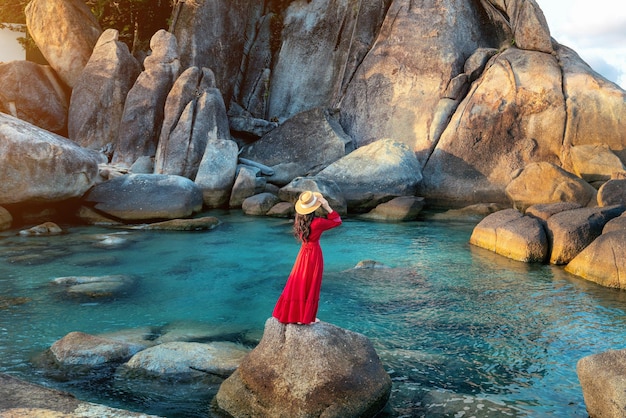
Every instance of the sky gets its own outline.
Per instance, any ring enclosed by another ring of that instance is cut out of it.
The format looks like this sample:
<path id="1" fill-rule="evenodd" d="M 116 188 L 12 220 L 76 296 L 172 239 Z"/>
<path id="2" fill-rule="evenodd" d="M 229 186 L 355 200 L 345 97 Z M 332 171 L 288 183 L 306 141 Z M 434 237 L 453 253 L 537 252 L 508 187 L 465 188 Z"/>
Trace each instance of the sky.
<path id="1" fill-rule="evenodd" d="M 569 47 L 577 52 L 579 56 L 597 72 L 606 78 L 618 84 L 621 88 L 626 89 L 626 8 L 624 8 L 624 0 L 535 0 L 545 15 L 551 35 L 558 43 Z"/>

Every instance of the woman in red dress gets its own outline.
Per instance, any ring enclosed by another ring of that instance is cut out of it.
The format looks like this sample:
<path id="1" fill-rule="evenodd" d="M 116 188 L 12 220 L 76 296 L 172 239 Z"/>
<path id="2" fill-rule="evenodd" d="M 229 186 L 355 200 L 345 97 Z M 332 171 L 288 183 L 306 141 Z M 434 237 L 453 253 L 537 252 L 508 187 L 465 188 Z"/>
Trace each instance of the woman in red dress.
<path id="1" fill-rule="evenodd" d="M 342 221 L 339 214 L 332 209 L 325 198 L 318 192 L 304 191 L 300 196 L 295 205 L 296 215 L 294 226 L 294 235 L 302 244 L 284 289 L 278 300 L 272 315 L 282 323 L 308 324 L 319 321 L 316 317 L 318 307 L 323 271 L 323 256 L 319 241 L 323 232 L 341 225 Z M 327 213 L 326 217 L 315 217 L 315 212 L 321 206 Z"/>

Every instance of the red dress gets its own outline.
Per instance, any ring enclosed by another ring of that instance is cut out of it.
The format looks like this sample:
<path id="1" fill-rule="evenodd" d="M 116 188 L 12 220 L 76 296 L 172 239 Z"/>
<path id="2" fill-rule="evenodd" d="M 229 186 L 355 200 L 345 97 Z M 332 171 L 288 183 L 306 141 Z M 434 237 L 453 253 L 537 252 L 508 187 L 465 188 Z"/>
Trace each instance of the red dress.
<path id="1" fill-rule="evenodd" d="M 324 218 L 315 217 L 311 222 L 308 242 L 303 242 L 283 291 L 277 302 L 272 315 L 282 323 L 297 323 L 308 324 L 315 321 L 319 302 L 323 271 L 323 256 L 319 241 L 320 237 L 324 231 L 337 227 L 343 223 L 338 212 L 332 211 Z"/>

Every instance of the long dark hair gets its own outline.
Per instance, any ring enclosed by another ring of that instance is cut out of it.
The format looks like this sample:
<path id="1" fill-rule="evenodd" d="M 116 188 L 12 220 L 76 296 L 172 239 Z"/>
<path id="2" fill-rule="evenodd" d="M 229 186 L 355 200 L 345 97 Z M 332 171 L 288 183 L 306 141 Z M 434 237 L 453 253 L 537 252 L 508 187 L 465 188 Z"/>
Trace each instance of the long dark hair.
<path id="1" fill-rule="evenodd" d="M 311 223 L 314 218 L 314 213 L 307 214 L 303 215 L 303 214 L 296 213 L 293 229 L 293 234 L 298 241 L 303 242 L 307 242 L 309 237 L 310 231 L 310 227 Z"/>

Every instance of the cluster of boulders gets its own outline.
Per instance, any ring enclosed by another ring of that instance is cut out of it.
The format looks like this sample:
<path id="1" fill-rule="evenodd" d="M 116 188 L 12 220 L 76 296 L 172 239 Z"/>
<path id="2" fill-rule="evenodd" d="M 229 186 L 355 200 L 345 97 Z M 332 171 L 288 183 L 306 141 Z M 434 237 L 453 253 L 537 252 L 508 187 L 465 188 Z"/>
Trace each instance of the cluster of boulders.
<path id="1" fill-rule="evenodd" d="M 97 335 L 74 331 L 60 339 L 33 360 L 47 376 L 57 379 L 112 379 L 128 391 L 139 390 L 145 382 L 158 382 L 164 394 L 171 385 L 200 383 L 217 391 L 216 408 L 233 416 L 296 416 L 367 417 L 374 416 L 384 408 L 391 393 L 391 381 L 371 343 L 365 336 L 322 322 L 307 326 L 282 324 L 270 317 L 267 321 L 261 341 L 251 350 L 250 345 L 254 344 L 243 330 L 234 337 L 249 343 L 234 342 L 223 337 L 223 328 L 195 323 L 175 323 L 160 327 L 147 327 Z M 233 338 L 233 332 L 229 329 L 228 337 Z"/>
<path id="2" fill-rule="evenodd" d="M 170 29 L 155 32 L 145 58 L 133 56 L 114 29 L 101 29 L 88 8 L 80 0 L 33 0 L 26 9 L 28 30 L 50 66 L 18 61 L 0 64 L 2 145 L 0 202 L 18 224 L 42 206 L 71 202 L 80 216 L 94 217 L 89 208 L 112 221 L 160 220 L 192 216 L 201 208 L 240 207 L 252 214 L 284 214 L 287 206 L 274 204 L 293 202 L 295 182 L 318 185 L 317 191 L 328 192 L 335 207 L 356 213 L 368 213 L 380 204 L 402 198 L 369 214 L 370 219 L 395 220 L 414 219 L 423 202 L 450 207 L 476 203 L 507 203 L 506 189 L 520 171 L 533 163 L 547 163 L 581 176 L 575 166 L 596 160 L 577 152 L 586 146 L 612 155 L 612 166 L 623 163 L 626 135 L 619 125 L 625 111 L 623 90 L 594 73 L 575 53 L 552 40 L 541 10 L 531 1 L 465 3 L 449 0 L 418 14 L 405 0 L 365 1 L 357 7 L 318 0 L 304 3 L 222 1 L 176 2 Z M 153 189 L 122 206 L 126 191 L 138 192 L 141 184 Z M 93 188 L 115 179 L 105 197 L 94 189 L 89 201 L 82 198 Z M 144 175 L 136 185 L 127 185 L 116 176 Z M 436 37 L 429 33 L 432 20 L 443 24 Z M 131 213 L 140 198 L 146 197 L 139 213 Z M 155 190 L 167 196 L 157 202 Z"/>

